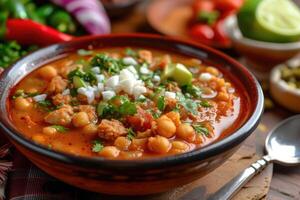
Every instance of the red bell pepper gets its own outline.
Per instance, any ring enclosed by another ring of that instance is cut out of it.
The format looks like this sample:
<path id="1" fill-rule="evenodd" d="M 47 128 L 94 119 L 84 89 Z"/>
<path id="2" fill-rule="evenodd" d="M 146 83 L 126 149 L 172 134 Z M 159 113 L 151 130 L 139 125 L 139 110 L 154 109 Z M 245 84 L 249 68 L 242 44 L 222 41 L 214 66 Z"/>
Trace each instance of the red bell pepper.
<path id="1" fill-rule="evenodd" d="M 6 29 L 4 37 L 4 39 L 17 41 L 19 44 L 24 45 L 31 45 L 46 46 L 48 45 L 72 40 L 75 37 L 60 32 L 54 29 L 44 25 L 38 23 L 28 19 L 8 19 L 6 22 Z"/>

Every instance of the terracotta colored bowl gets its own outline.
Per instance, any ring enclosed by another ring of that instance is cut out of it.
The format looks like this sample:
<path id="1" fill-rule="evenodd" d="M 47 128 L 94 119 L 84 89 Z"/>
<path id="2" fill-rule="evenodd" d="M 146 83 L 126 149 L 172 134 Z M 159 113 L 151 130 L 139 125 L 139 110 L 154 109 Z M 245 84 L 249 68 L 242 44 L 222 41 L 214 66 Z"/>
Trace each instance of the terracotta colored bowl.
<path id="1" fill-rule="evenodd" d="M 263 95 L 259 84 L 250 72 L 236 61 L 221 53 L 208 47 L 174 39 L 159 36 L 143 35 L 109 35 L 105 36 L 86 37 L 75 41 L 51 46 L 37 51 L 27 56 L 16 63 L 4 72 L 0 79 L 0 125 L 4 133 L 17 148 L 21 152 L 36 165 L 49 174 L 65 182 L 78 187 L 92 191 L 111 194 L 128 195 L 139 195 L 163 192 L 188 183 L 205 175 L 219 166 L 236 151 L 241 144 L 253 131 L 256 127 L 262 114 L 263 106 Z M 87 48 L 90 44 L 96 48 L 122 46 L 133 46 L 160 49 L 190 56 L 196 57 L 212 65 L 219 66 L 220 70 L 228 72 L 238 84 L 242 86 L 243 92 L 249 99 L 249 115 L 245 116 L 245 120 L 239 128 L 234 133 L 223 139 L 203 148 L 179 155 L 145 160 L 109 160 L 102 158 L 88 158 L 78 157 L 53 151 L 38 145 L 24 138 L 15 128 L 13 124 L 9 119 L 6 104 L 10 89 L 29 73 L 40 66 L 50 62 L 78 49 Z"/>

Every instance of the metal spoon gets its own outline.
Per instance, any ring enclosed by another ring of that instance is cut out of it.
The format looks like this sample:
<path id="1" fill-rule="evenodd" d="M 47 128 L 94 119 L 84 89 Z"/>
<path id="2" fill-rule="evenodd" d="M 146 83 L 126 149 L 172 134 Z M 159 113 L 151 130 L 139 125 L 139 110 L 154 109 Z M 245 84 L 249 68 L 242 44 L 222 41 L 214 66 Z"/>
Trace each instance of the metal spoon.
<path id="1" fill-rule="evenodd" d="M 276 126 L 269 134 L 265 142 L 265 146 L 267 154 L 259 160 L 252 164 L 246 169 L 226 184 L 215 193 L 209 196 L 208 200 L 226 200 L 230 199 L 253 177 L 264 169 L 268 164 L 273 162 L 281 165 L 290 166 L 300 164 L 300 115 L 296 115 L 283 121 Z"/>

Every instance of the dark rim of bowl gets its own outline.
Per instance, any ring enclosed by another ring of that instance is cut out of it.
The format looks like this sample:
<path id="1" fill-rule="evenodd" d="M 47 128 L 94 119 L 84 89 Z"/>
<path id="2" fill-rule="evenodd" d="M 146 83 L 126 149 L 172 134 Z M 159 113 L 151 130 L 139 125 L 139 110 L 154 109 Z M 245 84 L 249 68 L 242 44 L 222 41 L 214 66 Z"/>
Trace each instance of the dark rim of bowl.
<path id="1" fill-rule="evenodd" d="M 8 123 L 9 120 L 6 113 L 1 110 L 0 122 L 0 126 L 6 135 L 15 142 L 28 149 L 42 155 L 67 164 L 75 164 L 76 166 L 91 167 L 99 166 L 108 168 L 121 167 L 130 169 L 136 167 L 141 168 L 168 167 L 199 161 L 215 156 L 220 153 L 239 145 L 244 140 L 254 131 L 258 124 L 263 111 L 263 94 L 260 85 L 254 76 L 247 69 L 232 58 L 218 51 L 204 45 L 193 43 L 179 39 L 149 34 L 112 34 L 114 35 L 91 36 L 87 36 L 77 40 L 59 44 L 52 45 L 36 51 L 18 61 L 5 71 L 0 78 L 0 83 L 3 84 L 3 78 L 17 66 L 27 59 L 34 56 L 34 53 L 51 51 L 59 47 L 65 47 L 77 42 L 90 42 L 94 40 L 120 38 L 125 39 L 136 38 L 150 40 L 157 40 L 179 44 L 203 50 L 224 60 L 232 65 L 247 77 L 254 88 L 255 101 L 253 111 L 245 122 L 235 132 L 220 140 L 205 147 L 181 154 L 163 157 L 140 160 L 111 160 L 103 158 L 92 158 L 77 156 L 51 150 L 45 147 L 39 145 L 27 139 Z M 1 102 L 3 102 L 3 94 L 0 98 Z"/>

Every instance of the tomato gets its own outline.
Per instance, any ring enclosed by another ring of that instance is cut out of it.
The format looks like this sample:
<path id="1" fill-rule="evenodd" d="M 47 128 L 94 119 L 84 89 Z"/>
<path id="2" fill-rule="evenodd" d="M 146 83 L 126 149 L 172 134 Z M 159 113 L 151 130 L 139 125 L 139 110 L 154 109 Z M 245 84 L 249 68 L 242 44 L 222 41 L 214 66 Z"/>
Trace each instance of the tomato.
<path id="1" fill-rule="evenodd" d="M 228 12 L 236 11 L 243 5 L 244 1 L 245 0 L 214 0 L 216 8 L 217 9 L 221 11 Z"/>
<path id="2" fill-rule="evenodd" d="M 153 116 L 148 112 L 140 108 L 138 108 L 137 114 L 136 114 L 133 116 L 128 116 L 126 119 L 128 124 L 132 127 L 134 131 L 144 131 L 151 128 L 152 123 L 153 119 Z"/>
<path id="3" fill-rule="evenodd" d="M 200 11 L 213 11 L 215 6 L 213 1 L 211 0 L 195 0 L 193 4 L 193 10 L 196 16 Z"/>
<path id="4" fill-rule="evenodd" d="M 213 26 L 213 30 L 215 34 L 214 39 L 217 42 L 215 43 L 219 43 L 223 45 L 230 45 L 230 40 L 227 36 L 223 26 L 225 21 L 221 20 L 219 21 Z"/>
<path id="5" fill-rule="evenodd" d="M 196 24 L 192 26 L 190 30 L 190 35 L 194 38 L 203 42 L 207 44 L 210 44 L 215 36 L 213 28 L 206 24 Z"/>

